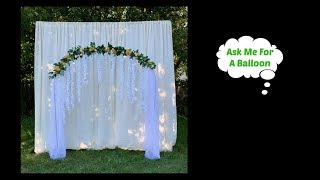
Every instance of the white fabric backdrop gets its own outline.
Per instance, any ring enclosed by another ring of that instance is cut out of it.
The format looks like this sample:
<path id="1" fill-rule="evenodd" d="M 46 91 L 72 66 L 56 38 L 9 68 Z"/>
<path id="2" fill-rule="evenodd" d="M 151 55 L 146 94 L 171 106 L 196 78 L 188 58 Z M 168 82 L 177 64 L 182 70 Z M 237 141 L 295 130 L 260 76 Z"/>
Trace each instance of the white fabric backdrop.
<path id="1" fill-rule="evenodd" d="M 170 21 L 146 21 L 142 22 L 36 22 L 35 56 L 35 153 L 48 152 L 50 106 L 50 81 L 48 77 L 47 64 L 58 62 L 67 52 L 70 48 L 80 45 L 84 47 L 90 45 L 90 42 L 95 42 L 97 46 L 102 44 L 107 45 L 108 41 L 114 46 L 122 46 L 136 50 L 148 56 L 157 66 L 155 72 L 159 98 L 159 143 L 161 151 L 171 151 L 176 141 L 177 131 L 175 94 L 172 40 L 172 31 Z M 119 147 L 123 149 L 138 150 L 144 150 L 144 132 L 143 103 L 139 89 L 130 87 L 139 87 L 138 83 L 143 83 L 144 72 L 140 66 L 129 59 L 117 61 L 117 57 L 95 55 L 85 64 L 83 60 L 71 66 L 70 86 L 65 88 L 64 95 L 76 106 L 66 113 L 66 120 L 64 125 L 66 149 L 99 149 Z M 137 75 L 134 81 L 130 81 L 126 79 L 131 72 Z M 88 84 L 79 94 L 77 89 L 83 82 Z M 117 87 L 117 82 L 134 82 L 137 83 L 130 86 L 126 83 Z M 116 99 L 123 98 L 131 103 L 124 104 Z M 100 63 L 105 61 L 109 62 L 102 65 Z M 110 81 L 104 84 L 100 81 Z M 117 103 L 107 103 L 112 101 Z"/>

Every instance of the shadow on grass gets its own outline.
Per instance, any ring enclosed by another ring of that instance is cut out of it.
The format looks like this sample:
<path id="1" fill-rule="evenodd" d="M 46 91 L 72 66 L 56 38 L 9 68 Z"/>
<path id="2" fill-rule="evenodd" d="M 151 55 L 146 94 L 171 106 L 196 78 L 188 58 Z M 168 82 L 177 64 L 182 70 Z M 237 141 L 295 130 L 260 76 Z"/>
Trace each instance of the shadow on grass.
<path id="1" fill-rule="evenodd" d="M 139 151 L 116 149 L 92 150 L 67 150 L 67 154 L 66 158 L 59 160 L 50 160 L 48 153 L 37 154 L 33 153 L 34 139 L 34 117 L 23 117 L 21 124 L 21 173 L 187 173 L 187 119 L 178 116 L 178 132 L 176 145 L 173 148 L 173 152 L 161 152 L 161 158 L 157 160 L 149 160 L 144 157 L 144 151 Z"/>

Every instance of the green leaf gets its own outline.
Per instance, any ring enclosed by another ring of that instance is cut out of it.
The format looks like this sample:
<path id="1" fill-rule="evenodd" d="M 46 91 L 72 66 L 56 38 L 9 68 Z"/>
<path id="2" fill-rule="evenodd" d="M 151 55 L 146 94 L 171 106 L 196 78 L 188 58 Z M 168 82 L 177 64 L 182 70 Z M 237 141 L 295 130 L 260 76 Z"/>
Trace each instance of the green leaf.
<path id="1" fill-rule="evenodd" d="M 51 78 L 55 77 L 58 75 L 64 75 L 64 72 L 67 68 L 67 66 L 62 64 L 62 62 L 67 63 L 70 67 L 70 61 L 75 62 L 78 58 L 78 57 L 82 58 L 85 55 L 90 56 L 96 53 L 105 55 L 103 54 L 107 53 L 103 50 L 106 48 L 103 44 L 99 46 L 96 47 L 94 42 L 90 42 L 90 46 L 83 48 L 83 54 L 80 53 L 80 49 L 81 47 L 79 44 L 78 46 L 73 48 L 68 51 L 70 58 L 71 59 L 62 58 L 58 63 L 54 63 L 55 66 L 60 66 L 60 71 L 49 72 L 50 76 L 48 77 Z M 136 59 L 141 66 L 144 67 L 146 66 L 154 70 L 156 66 L 154 62 L 152 62 L 148 56 L 144 56 L 141 52 L 139 57 L 135 58 L 135 53 L 139 53 L 139 50 L 131 50 L 131 54 L 129 56 L 131 60 Z M 111 51 L 112 48 L 116 50 L 117 53 L 113 56 L 126 55 L 126 48 L 121 46 L 118 46 L 114 47 L 109 43 L 108 42 L 108 47 Z M 95 48 L 97 50 L 92 52 L 89 51 L 90 47 L 95 47 Z M 111 55 L 111 54 L 110 50 L 107 54 Z M 151 64 L 147 63 L 151 61 Z M 77 58 L 74 56 L 78 56 Z"/>

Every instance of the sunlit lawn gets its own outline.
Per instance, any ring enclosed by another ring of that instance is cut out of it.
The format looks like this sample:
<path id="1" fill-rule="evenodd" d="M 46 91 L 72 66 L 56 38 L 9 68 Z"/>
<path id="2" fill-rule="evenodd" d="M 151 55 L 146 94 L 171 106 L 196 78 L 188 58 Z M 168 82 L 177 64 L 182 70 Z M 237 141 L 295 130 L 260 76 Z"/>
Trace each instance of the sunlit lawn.
<path id="1" fill-rule="evenodd" d="M 161 152 L 161 158 L 158 160 L 149 160 L 144 157 L 144 151 L 132 151 L 119 149 L 91 150 L 67 150 L 67 155 L 65 159 L 59 160 L 50 160 L 48 153 L 36 154 L 32 152 L 34 145 L 34 117 L 23 117 L 21 124 L 21 173 L 187 173 L 187 120 L 182 117 L 178 116 L 178 131 L 177 142 L 172 152 Z"/>

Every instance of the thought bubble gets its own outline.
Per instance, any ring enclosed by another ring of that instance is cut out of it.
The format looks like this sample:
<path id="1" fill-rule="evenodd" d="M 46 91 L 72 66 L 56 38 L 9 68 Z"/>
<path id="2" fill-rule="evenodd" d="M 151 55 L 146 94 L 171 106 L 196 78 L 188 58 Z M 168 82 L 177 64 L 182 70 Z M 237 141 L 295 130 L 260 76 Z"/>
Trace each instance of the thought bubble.
<path id="1" fill-rule="evenodd" d="M 267 82 L 263 85 L 266 87 L 270 87 L 270 84 L 271 83 Z"/>
<path id="2" fill-rule="evenodd" d="M 239 78 L 243 76 L 246 78 L 256 78 L 260 77 L 266 80 L 270 80 L 274 78 L 277 67 L 283 60 L 283 55 L 281 51 L 277 49 L 275 45 L 271 45 L 269 41 L 263 38 L 259 38 L 255 39 L 249 36 L 242 36 L 237 40 L 233 38 L 230 39 L 224 44 L 219 47 L 219 51 L 217 52 L 218 62 L 218 67 L 223 71 L 228 73 L 230 77 L 235 78 Z M 267 94 L 267 90 L 263 90 L 262 94 Z"/>
<path id="3" fill-rule="evenodd" d="M 275 73 L 271 70 L 268 69 L 266 70 L 261 71 L 260 76 L 262 78 L 266 80 L 270 80 L 274 78 L 275 77 Z"/>
<path id="4" fill-rule="evenodd" d="M 269 92 L 266 90 L 262 90 L 262 94 L 265 95 Z"/>

